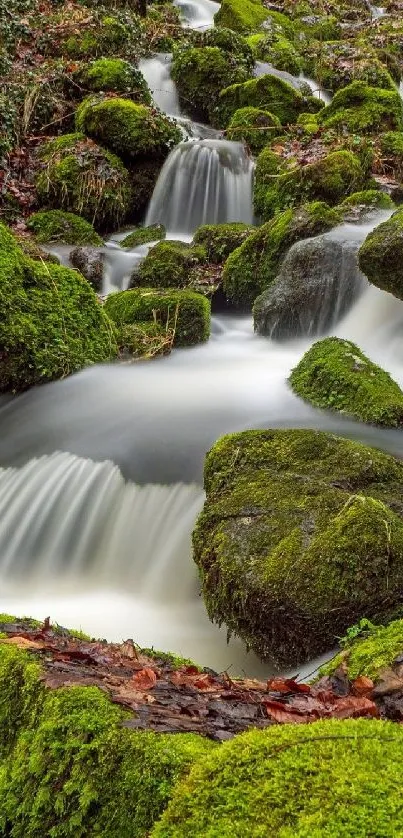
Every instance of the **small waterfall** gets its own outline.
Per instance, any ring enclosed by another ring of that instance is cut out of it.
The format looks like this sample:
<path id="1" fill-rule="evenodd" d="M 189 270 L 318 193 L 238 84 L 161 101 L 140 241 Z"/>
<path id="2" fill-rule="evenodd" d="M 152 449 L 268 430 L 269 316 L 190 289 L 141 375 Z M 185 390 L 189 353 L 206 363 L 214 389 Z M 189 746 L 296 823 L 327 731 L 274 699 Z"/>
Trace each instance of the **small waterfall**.
<path id="1" fill-rule="evenodd" d="M 209 223 L 213 224 L 236 221 L 248 223 L 253 223 L 252 191 L 254 166 L 241 143 L 210 139 L 201 141 L 181 143 L 173 150 L 164 165 L 155 188 L 146 217 L 146 225 L 162 223 L 170 233 L 190 235 L 202 224 Z"/>
<path id="2" fill-rule="evenodd" d="M 209 0 L 174 0 L 173 5 L 180 9 L 183 21 L 183 26 L 189 28 L 201 30 L 211 28 L 214 23 L 214 17 L 220 7 L 220 3 Z"/>
<path id="3" fill-rule="evenodd" d="M 144 77 L 152 94 L 155 105 L 162 111 L 171 116 L 180 116 L 179 100 L 176 86 L 171 77 L 171 73 L 172 55 L 168 53 L 159 53 L 148 59 L 142 59 L 139 63 L 139 69 Z"/>

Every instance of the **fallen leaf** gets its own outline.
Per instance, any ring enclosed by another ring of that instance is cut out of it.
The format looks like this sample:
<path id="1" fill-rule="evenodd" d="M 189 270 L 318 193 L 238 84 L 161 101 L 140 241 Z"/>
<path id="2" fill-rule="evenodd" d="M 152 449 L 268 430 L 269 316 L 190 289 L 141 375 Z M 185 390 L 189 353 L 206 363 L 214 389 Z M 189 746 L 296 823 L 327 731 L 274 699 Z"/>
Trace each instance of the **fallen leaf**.
<path id="1" fill-rule="evenodd" d="M 132 683 L 134 684 L 136 690 L 147 690 L 155 686 L 157 681 L 157 677 L 155 671 L 150 668 L 144 668 L 135 674 L 132 679 Z"/>
<path id="2" fill-rule="evenodd" d="M 371 694 L 374 686 L 374 682 L 369 678 L 365 676 L 360 676 L 354 680 L 351 685 L 352 691 L 355 696 L 367 696 Z"/>

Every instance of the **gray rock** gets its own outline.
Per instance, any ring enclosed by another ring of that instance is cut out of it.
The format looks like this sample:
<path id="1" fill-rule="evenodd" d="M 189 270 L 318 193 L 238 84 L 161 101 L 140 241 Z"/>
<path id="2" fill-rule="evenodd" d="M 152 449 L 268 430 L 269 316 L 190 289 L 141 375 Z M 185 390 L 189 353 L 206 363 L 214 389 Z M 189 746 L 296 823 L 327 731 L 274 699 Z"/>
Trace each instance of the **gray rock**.
<path id="1" fill-rule="evenodd" d="M 104 267 L 104 256 L 101 250 L 97 248 L 88 246 L 78 247 L 71 251 L 70 256 L 71 263 L 76 269 L 80 271 L 97 292 L 102 290 Z"/>
<path id="2" fill-rule="evenodd" d="M 279 273 L 274 283 L 255 300 L 253 312 L 255 332 L 279 340 L 307 336 L 323 335 L 340 320 L 368 284 L 358 267 L 357 254 L 359 242 L 333 240 L 325 235 L 298 242 L 291 247 L 283 262 Z"/>

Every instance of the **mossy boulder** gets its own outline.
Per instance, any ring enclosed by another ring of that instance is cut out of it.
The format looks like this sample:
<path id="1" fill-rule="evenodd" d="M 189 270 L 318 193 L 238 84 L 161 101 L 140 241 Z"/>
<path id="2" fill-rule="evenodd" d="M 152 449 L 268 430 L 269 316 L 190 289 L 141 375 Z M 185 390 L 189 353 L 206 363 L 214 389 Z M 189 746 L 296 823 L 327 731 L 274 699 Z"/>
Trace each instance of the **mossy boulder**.
<path id="1" fill-rule="evenodd" d="M 403 465 L 392 457 L 363 445 L 325 433 L 308 430 L 266 430 L 233 434 L 220 439 L 208 454 L 205 464 L 206 503 L 194 531 L 194 557 L 199 569 L 204 599 L 210 618 L 237 634 L 263 659 L 273 659 L 281 665 L 295 664 L 330 649 L 348 626 L 365 616 L 380 619 L 402 603 L 401 579 L 403 560 L 403 525 L 401 495 Z"/>
<path id="2" fill-rule="evenodd" d="M 102 292 L 104 275 L 105 259 L 105 255 L 103 251 L 98 248 L 89 246 L 78 246 L 71 250 L 69 257 L 71 263 L 73 267 L 80 271 L 96 292 Z"/>
<path id="3" fill-rule="evenodd" d="M 402 271 L 403 249 L 403 210 L 397 210 L 390 218 L 376 227 L 367 237 L 359 250 L 359 263 L 362 271 L 373 285 L 392 294 L 400 299 L 403 299 L 403 276 Z"/>
<path id="4" fill-rule="evenodd" d="M 257 229 L 247 224 L 236 222 L 231 223 L 212 225 L 203 225 L 197 230 L 193 240 L 193 244 L 202 246 L 206 252 L 206 258 L 209 263 L 218 264 L 223 263 L 234 250 L 241 246 L 246 239 Z"/>
<path id="5" fill-rule="evenodd" d="M 2 291 L 0 302 L 0 391 L 21 391 L 33 385 L 64 377 L 90 364 L 108 360 L 116 356 L 117 348 L 113 326 L 99 304 L 92 289 L 86 280 L 77 272 L 54 264 L 38 262 L 24 255 L 5 226 L 0 225 L 0 271 Z"/>
<path id="6" fill-rule="evenodd" d="M 269 17 L 269 12 L 260 0 L 221 0 L 220 8 L 216 14 L 214 20 L 215 25 L 228 28 L 240 33 L 245 34 L 259 30 L 264 21 Z"/>
<path id="7" fill-rule="evenodd" d="M 7 750 L 0 771 L 0 831 L 5 835 L 10 829 L 16 838 L 29 835 L 33 838 L 41 838 L 45 835 L 86 837 L 91 833 L 102 835 L 106 838 L 145 838 L 169 801 L 175 784 L 186 775 L 194 761 L 203 757 L 216 746 L 200 736 L 181 734 L 174 737 L 127 729 L 123 725 L 129 714 L 111 702 L 103 692 L 95 687 L 74 686 L 51 691 L 44 689 L 40 679 L 40 666 L 30 660 L 29 655 L 0 642 L 0 714 L 4 717 Z"/>
<path id="8" fill-rule="evenodd" d="M 151 833 L 151 838 L 229 838 L 233 836 L 280 836 L 284 838 L 324 838 L 330 836 L 362 838 L 388 836 L 403 830 L 399 771 L 403 753 L 403 733 L 400 725 L 376 720 L 358 719 L 342 721 L 327 720 L 308 725 L 288 725 L 271 727 L 263 731 L 254 730 L 240 736 L 207 755 L 206 759 L 194 766 L 189 775 L 177 789 L 166 811 Z"/>
<path id="9" fill-rule="evenodd" d="M 163 225 L 159 224 L 155 224 L 145 227 L 139 227 L 127 235 L 120 243 L 122 247 L 129 249 L 154 241 L 165 239 L 166 235 L 166 231 Z"/>
<path id="10" fill-rule="evenodd" d="M 194 48 L 180 48 L 174 53 L 171 74 L 177 86 L 181 103 L 184 110 L 201 121 L 210 121 L 219 92 L 230 84 L 244 81 L 251 75 L 242 62 L 238 63 L 236 54 L 231 54 L 217 47 Z"/>
<path id="11" fill-rule="evenodd" d="M 317 235 L 330 229 L 339 222 L 339 214 L 323 203 L 317 202 L 295 209 L 289 209 L 259 228 L 237 249 L 229 256 L 225 264 L 223 278 L 223 287 L 228 300 L 237 308 L 249 309 L 258 295 L 274 281 L 287 250 L 297 241 Z"/>
<path id="12" fill-rule="evenodd" d="M 123 324 L 119 327 L 117 336 L 119 349 L 121 356 L 125 358 L 129 357 L 138 360 L 147 360 L 164 355 L 169 354 L 173 345 L 175 334 L 174 325 L 166 327 L 156 322 L 140 322 L 138 323 Z"/>
<path id="13" fill-rule="evenodd" d="M 35 213 L 28 218 L 27 225 L 34 235 L 35 239 L 38 243 L 47 244 L 56 242 L 70 245 L 89 245 L 102 246 L 103 242 L 102 238 L 98 235 L 91 224 L 83 218 L 77 215 L 57 210 L 52 210 L 48 211 L 42 211 Z"/>
<path id="14" fill-rule="evenodd" d="M 341 39 L 337 41 L 323 39 L 319 50 L 315 41 L 306 48 L 304 55 L 306 72 L 316 78 L 320 78 L 323 87 L 333 93 L 356 81 L 360 81 L 372 87 L 394 90 L 394 82 L 387 67 L 380 61 L 375 50 L 366 42 Z"/>
<path id="15" fill-rule="evenodd" d="M 206 257 L 204 249 L 198 246 L 193 247 L 181 241 L 167 240 L 158 243 L 151 249 L 141 264 L 139 270 L 139 284 L 148 287 L 166 288 L 170 287 L 181 288 L 190 284 L 192 271 L 196 266 L 205 261 Z"/>
<path id="16" fill-rule="evenodd" d="M 191 35 L 191 42 L 194 47 L 216 47 L 236 58 L 236 62 L 238 66 L 243 65 L 249 74 L 253 73 L 255 61 L 253 51 L 246 38 L 231 29 L 219 26 L 215 26 L 206 30 L 192 30 Z"/>
<path id="17" fill-rule="evenodd" d="M 87 26 L 77 23 L 76 30 L 66 37 L 50 40 L 55 53 L 74 59 L 82 59 L 86 60 L 90 57 L 110 56 L 115 57 L 118 53 L 132 52 L 133 42 L 138 39 L 141 33 L 135 16 L 131 16 L 130 22 L 125 22 L 117 16 L 108 15 L 92 16 Z"/>
<path id="18" fill-rule="evenodd" d="M 303 166 L 299 165 L 279 173 L 277 177 L 272 177 L 263 197 L 261 188 L 259 196 L 259 206 L 261 206 L 263 219 L 267 220 L 280 211 L 307 201 L 322 201 L 331 206 L 335 206 L 341 202 L 346 195 L 357 191 L 366 185 L 367 178 L 358 156 L 349 151 L 335 151 L 314 163 Z M 260 178 L 258 182 L 260 188 L 261 184 Z"/>
<path id="19" fill-rule="evenodd" d="M 111 91 L 128 97 L 139 103 L 146 105 L 151 105 L 152 99 L 148 86 L 141 72 L 128 61 L 118 58 L 101 58 L 93 61 L 87 66 L 78 72 L 77 77 L 80 84 L 88 91 L 99 92 Z"/>
<path id="20" fill-rule="evenodd" d="M 191 346 L 206 341 L 210 334 L 210 303 L 203 295 L 187 290 L 168 290 L 149 288 L 138 288 L 131 290 L 117 293 L 109 296 L 105 303 L 105 311 L 120 329 L 122 325 L 149 322 L 156 322 L 165 329 L 174 331 L 173 346 Z"/>
<path id="21" fill-rule="evenodd" d="M 40 147 L 39 154 L 43 167 L 38 176 L 36 182 L 38 195 L 43 204 L 77 214 L 94 224 L 97 229 L 108 230 L 118 227 L 129 213 L 132 193 L 129 174 L 119 158 L 97 145 L 82 134 L 71 134 L 49 141 Z"/>
<path id="22" fill-rule="evenodd" d="M 241 108 L 252 107 L 266 110 L 274 114 L 284 125 L 296 123 L 299 113 L 320 110 L 323 104 L 312 96 L 304 96 L 299 91 L 286 82 L 274 75 L 268 74 L 242 83 L 234 84 L 224 87 L 219 96 L 218 103 L 214 103 L 216 108 L 210 113 L 214 123 L 218 127 L 225 127 L 235 112 Z"/>
<path id="23" fill-rule="evenodd" d="M 317 407 L 333 410 L 367 423 L 389 427 L 400 427 L 403 422 L 403 393 L 390 375 L 368 359 L 358 347 L 349 341 L 334 337 L 330 337 L 314 344 L 305 354 L 290 376 L 290 384 L 295 393 Z"/>
<path id="24" fill-rule="evenodd" d="M 226 135 L 229 140 L 241 142 L 247 145 L 253 154 L 257 154 L 276 136 L 281 135 L 282 131 L 280 120 L 273 114 L 268 111 L 262 110 L 258 108 L 246 107 L 238 110 L 234 113 L 229 123 L 226 131 Z"/>
<path id="25" fill-rule="evenodd" d="M 297 76 L 301 73 L 303 66 L 303 61 L 293 44 L 284 36 L 275 32 L 271 32 L 267 34 L 254 35 L 250 37 L 249 42 L 253 49 L 254 53 L 256 59 L 271 64 L 276 68 L 291 74 Z"/>
<path id="26" fill-rule="evenodd" d="M 336 93 L 331 103 L 318 114 L 318 121 L 321 126 L 355 134 L 360 133 L 376 134 L 385 131 L 403 131 L 403 104 L 397 90 L 388 90 L 368 86 L 364 81 L 356 81 Z"/>
<path id="27" fill-rule="evenodd" d="M 386 193 L 376 189 L 369 189 L 353 193 L 343 200 L 339 207 L 349 209 L 349 208 L 360 207 L 370 209 L 394 209 L 395 205 L 392 199 Z"/>
<path id="28" fill-rule="evenodd" d="M 261 151 L 256 161 L 255 174 L 253 188 L 253 198 L 254 208 L 257 215 L 263 218 L 265 214 L 266 198 L 267 192 L 272 190 L 280 173 L 287 168 L 281 156 L 272 151 L 268 146 Z"/>
<path id="29" fill-rule="evenodd" d="M 385 670 L 390 670 L 398 658 L 398 665 L 401 665 L 400 661 L 403 651 L 403 619 L 395 620 L 387 625 L 375 625 L 365 618 L 357 624 L 349 628 L 341 643 L 343 650 L 328 663 L 320 668 L 320 675 L 331 675 L 342 665 L 351 681 L 361 676 L 366 676 L 376 682 Z"/>
<path id="30" fill-rule="evenodd" d="M 154 156 L 164 159 L 168 154 L 171 148 L 181 140 L 182 136 L 180 131 L 175 122 L 156 110 L 123 98 L 111 98 L 101 99 L 89 97 L 82 102 L 77 111 L 76 118 L 77 129 L 96 140 L 126 161 L 130 162 L 139 158 Z"/>

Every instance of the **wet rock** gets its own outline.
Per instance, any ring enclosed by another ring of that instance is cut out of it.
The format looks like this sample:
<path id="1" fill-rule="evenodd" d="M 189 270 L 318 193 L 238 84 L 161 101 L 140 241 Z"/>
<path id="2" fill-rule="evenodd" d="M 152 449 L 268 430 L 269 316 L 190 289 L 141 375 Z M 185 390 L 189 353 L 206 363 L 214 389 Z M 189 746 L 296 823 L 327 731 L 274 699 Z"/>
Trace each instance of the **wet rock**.
<path id="1" fill-rule="evenodd" d="M 103 282 L 104 260 L 104 255 L 99 249 L 91 247 L 77 247 L 70 253 L 70 260 L 73 266 L 78 269 L 93 287 L 97 291 L 101 291 Z"/>

